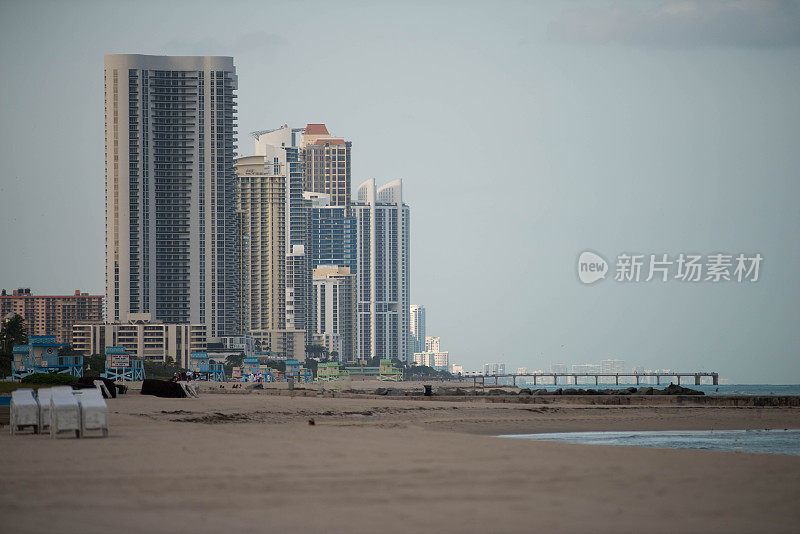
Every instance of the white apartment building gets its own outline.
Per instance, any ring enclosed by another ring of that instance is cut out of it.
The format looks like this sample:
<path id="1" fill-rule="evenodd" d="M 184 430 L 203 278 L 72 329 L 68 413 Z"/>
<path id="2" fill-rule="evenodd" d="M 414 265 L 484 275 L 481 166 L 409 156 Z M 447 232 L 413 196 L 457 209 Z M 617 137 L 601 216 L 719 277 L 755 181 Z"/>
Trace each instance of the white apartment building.
<path id="1" fill-rule="evenodd" d="M 240 334 L 238 218 L 236 211 L 236 178 L 233 168 L 237 78 L 232 57 L 158 56 L 117 54 L 105 56 L 105 78 L 106 322 L 127 323 L 131 314 L 147 313 L 165 324 L 205 324 L 210 337 Z"/>
<path id="2" fill-rule="evenodd" d="M 256 155 L 238 158 L 234 164 L 239 181 L 239 208 L 244 236 L 241 241 L 244 270 L 244 327 L 250 334 L 275 353 L 303 361 L 305 357 L 305 346 L 310 339 L 311 325 L 309 314 L 311 302 L 310 201 L 303 197 L 304 174 L 297 144 L 301 130 L 284 127 L 254 133 Z"/>
<path id="3" fill-rule="evenodd" d="M 410 218 L 409 207 L 402 200 L 402 180 L 397 180 L 376 189 L 375 179 L 370 179 L 359 186 L 356 200 L 350 204 L 357 223 L 357 335 L 358 359 L 382 358 L 389 359 L 397 358 L 406 363 L 412 359 L 409 340 L 410 314 L 410 285 L 409 244 Z"/>
<path id="4" fill-rule="evenodd" d="M 425 352 L 440 352 L 440 337 L 425 336 Z"/>
<path id="5" fill-rule="evenodd" d="M 255 346 L 255 340 L 252 336 L 246 335 L 241 336 L 232 336 L 210 339 L 207 341 L 212 342 L 221 343 L 224 349 L 237 353 L 241 352 L 247 357 L 253 357 L 256 351 Z"/>
<path id="6" fill-rule="evenodd" d="M 505 374 L 505 363 L 485 363 L 483 367 L 483 375 L 500 375 Z"/>
<path id="7" fill-rule="evenodd" d="M 625 371 L 625 361 L 617 359 L 606 359 L 600 361 L 600 372 L 609 374 L 624 373 Z M 616 383 L 616 379 L 611 377 L 602 377 L 598 380 L 602 383 Z"/>
<path id="8" fill-rule="evenodd" d="M 419 365 L 431 367 L 437 370 L 437 371 L 448 370 L 450 366 L 449 361 L 449 352 L 422 352 L 413 354 L 413 360 L 415 365 Z"/>
<path id="9" fill-rule="evenodd" d="M 573 364 L 571 368 L 571 373 L 590 373 L 590 374 L 603 372 L 601 370 L 601 366 L 596 364 L 585 363 L 583 364 Z"/>
<path id="10" fill-rule="evenodd" d="M 312 335 L 315 342 L 326 347 L 330 353 L 336 351 L 339 356 L 339 361 L 354 361 L 356 353 L 355 349 L 356 337 L 356 310 L 355 303 L 356 293 L 355 274 L 350 272 L 349 268 L 332 265 L 321 265 L 313 271 L 313 293 L 312 303 L 313 331 Z"/>
<path id="11" fill-rule="evenodd" d="M 553 373 L 567 373 L 567 369 L 568 369 L 567 365 L 563 363 L 551 363 L 550 368 L 550 372 Z"/>
<path id="12" fill-rule="evenodd" d="M 427 350 L 425 346 L 426 332 L 426 312 L 424 306 L 420 305 L 411 305 L 410 310 L 410 350 L 414 353 L 423 352 Z"/>
<path id="13" fill-rule="evenodd" d="M 204 352 L 207 345 L 207 326 L 203 324 L 170 324 L 149 322 L 148 314 L 129 314 L 130 323 L 78 324 L 73 326 L 73 349 L 87 356 L 95 354 L 104 355 L 106 347 L 115 346 L 125 347 L 129 353 L 144 360 L 163 362 L 170 356 L 181 368 L 188 368 L 191 354 L 197 352 Z"/>

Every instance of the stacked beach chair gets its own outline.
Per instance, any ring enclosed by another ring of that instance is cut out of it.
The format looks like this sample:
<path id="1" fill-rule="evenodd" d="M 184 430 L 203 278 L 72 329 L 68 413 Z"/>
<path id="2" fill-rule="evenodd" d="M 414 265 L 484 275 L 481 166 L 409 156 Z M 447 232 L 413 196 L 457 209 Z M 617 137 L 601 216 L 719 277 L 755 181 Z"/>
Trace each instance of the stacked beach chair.
<path id="1" fill-rule="evenodd" d="M 109 426 L 108 410 L 98 380 L 93 388 L 74 390 L 68 386 L 61 386 L 50 388 L 41 388 L 36 395 L 32 389 L 20 389 L 13 391 L 10 407 L 10 427 L 12 436 L 27 427 L 32 428 L 34 434 L 40 434 L 45 428 L 49 428 L 50 436 L 54 438 L 65 432 L 74 432 L 76 437 L 83 437 L 87 431 L 99 430 L 103 437 L 107 437 Z"/>

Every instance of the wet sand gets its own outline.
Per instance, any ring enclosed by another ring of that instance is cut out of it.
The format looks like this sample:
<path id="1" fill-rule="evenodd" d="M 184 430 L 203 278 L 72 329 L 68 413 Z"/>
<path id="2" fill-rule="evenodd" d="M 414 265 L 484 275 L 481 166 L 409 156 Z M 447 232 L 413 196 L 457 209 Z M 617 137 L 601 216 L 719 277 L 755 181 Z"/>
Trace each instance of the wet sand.
<path id="1" fill-rule="evenodd" d="M 9 436 L 6 426 L 0 432 L 0 532 L 254 532 L 527 532 L 546 528 L 562 532 L 796 532 L 800 519 L 800 457 L 704 451 L 594 446 L 496 438 L 496 434 L 598 430 L 644 430 L 800 428 L 800 409 L 669 406 L 598 406 L 551 403 L 545 406 L 474 401 L 282 396 L 228 391 L 224 394 L 205 393 L 198 399 L 160 399 L 131 393 L 108 401 L 112 426 L 109 439 L 51 439 L 47 436 Z"/>

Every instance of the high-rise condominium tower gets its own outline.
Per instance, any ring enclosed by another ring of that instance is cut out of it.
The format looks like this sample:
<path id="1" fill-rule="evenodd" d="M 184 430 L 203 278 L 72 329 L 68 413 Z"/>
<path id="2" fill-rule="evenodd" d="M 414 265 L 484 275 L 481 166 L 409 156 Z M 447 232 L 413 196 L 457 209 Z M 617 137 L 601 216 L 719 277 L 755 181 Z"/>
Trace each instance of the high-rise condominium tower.
<path id="1" fill-rule="evenodd" d="M 238 334 L 238 285 L 239 271 L 237 246 L 236 179 L 233 168 L 237 79 L 232 57 L 105 55 L 106 206 L 106 275 L 107 321 L 127 322 L 130 313 L 150 313 L 154 319 L 167 323 L 206 323 L 209 337 Z"/>
<path id="2" fill-rule="evenodd" d="M 425 351 L 426 329 L 426 314 L 424 306 L 420 305 L 410 305 L 410 342 L 411 346 L 409 348 L 412 354 Z"/>
<path id="3" fill-rule="evenodd" d="M 303 198 L 303 172 L 298 149 L 294 144 L 297 131 L 286 126 L 273 130 L 256 132 L 255 155 L 241 158 L 236 161 L 236 171 L 239 177 L 240 201 L 239 205 L 244 233 L 242 244 L 245 277 L 246 305 L 245 329 L 279 354 L 303 360 L 311 326 L 308 316 L 311 296 L 311 277 L 309 200 Z"/>
<path id="4" fill-rule="evenodd" d="M 344 139 L 331 136 L 324 124 L 308 124 L 303 131 L 300 143 L 305 174 L 304 190 L 329 194 L 331 206 L 349 206 L 350 202 L 351 172 L 351 142 Z"/>
<path id="5" fill-rule="evenodd" d="M 402 181 L 398 180 L 376 189 L 375 181 L 370 179 L 358 188 L 357 198 L 351 205 L 357 224 L 357 330 L 359 359 L 366 359 L 375 357 L 408 361 L 411 356 L 409 339 L 410 307 L 409 237 L 410 227 L 409 207 L 402 201 Z"/>

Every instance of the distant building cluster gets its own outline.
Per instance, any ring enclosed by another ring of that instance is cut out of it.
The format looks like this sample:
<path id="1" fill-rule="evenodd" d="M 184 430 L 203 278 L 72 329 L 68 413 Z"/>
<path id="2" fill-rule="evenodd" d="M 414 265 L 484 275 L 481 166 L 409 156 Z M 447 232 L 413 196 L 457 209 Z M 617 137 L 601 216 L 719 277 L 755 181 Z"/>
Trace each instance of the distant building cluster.
<path id="1" fill-rule="evenodd" d="M 414 365 L 431 367 L 438 371 L 445 371 L 455 374 L 463 374 L 463 366 L 450 362 L 449 352 L 440 350 L 440 337 L 426 336 L 426 311 L 423 305 L 410 305 L 410 322 L 409 345 L 414 349 L 413 360 Z"/>
<path id="2" fill-rule="evenodd" d="M 351 198 L 351 141 L 331 134 L 324 123 L 295 128 L 286 125 L 253 133 L 254 155 L 236 157 L 236 70 L 231 57 L 191 57 L 111 55 L 105 57 L 106 202 L 106 305 L 104 325 L 80 330 L 93 348 L 131 329 L 148 329 L 140 318 L 148 315 L 154 332 L 164 329 L 163 339 L 204 326 L 207 341 L 246 336 L 272 356 L 304 361 L 308 347 L 314 345 L 342 362 L 382 359 L 411 361 L 415 352 L 423 352 L 420 339 L 411 335 L 410 276 L 410 209 L 404 202 L 401 180 L 378 186 L 374 180 L 366 180 Z M 183 361 L 185 350 L 193 350 L 191 339 L 184 338 L 165 354 Z"/>

